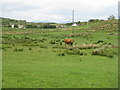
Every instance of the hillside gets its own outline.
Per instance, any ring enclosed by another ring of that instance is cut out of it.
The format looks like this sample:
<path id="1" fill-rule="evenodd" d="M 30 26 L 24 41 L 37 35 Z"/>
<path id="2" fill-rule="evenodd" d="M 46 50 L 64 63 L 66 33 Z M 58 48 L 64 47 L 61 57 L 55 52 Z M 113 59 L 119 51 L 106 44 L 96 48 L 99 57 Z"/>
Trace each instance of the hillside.
<path id="1" fill-rule="evenodd" d="M 88 22 L 80 22 L 80 25 L 73 28 L 70 24 L 67 28 L 44 29 L 38 28 L 19 28 L 3 27 L 2 34 L 1 38 L 2 40 L 0 50 L 2 51 L 3 71 L 3 75 L 2 82 L 3 88 L 39 88 L 75 88 L 117 88 L 118 86 L 118 30 L 118 24 L 117 20 L 113 19 L 115 20 L 91 20 Z M 65 44 L 65 42 L 63 42 L 65 38 L 73 39 L 74 41 L 73 45 Z"/>
<path id="2" fill-rule="evenodd" d="M 15 25 L 16 29 L 18 26 L 18 25 L 22 25 L 27 28 L 55 28 L 55 25 L 51 25 L 56 23 L 40 23 L 28 22 L 24 20 L 18 20 L 7 18 L 0 18 L 0 21 L 2 21 L 2 26 L 5 27 L 11 27 L 11 25 Z"/>
<path id="3" fill-rule="evenodd" d="M 72 23 L 61 24 L 53 23 L 39 23 L 41 22 L 36 23 L 32 22 L 28 22 L 24 20 L 17 20 L 8 18 L 4 18 L 0 17 L 0 21 L 2 21 L 2 27 L 11 27 L 11 25 L 15 25 L 16 28 L 18 28 L 18 25 L 22 25 L 27 28 L 52 28 L 61 27 L 62 28 L 67 27 L 71 28 Z M 112 29 L 110 28 L 115 29 L 119 28 L 117 27 L 118 21 L 117 19 L 109 20 L 101 20 L 95 19 L 92 19 L 88 20 L 88 22 L 79 22 L 81 21 L 76 22 L 78 26 L 73 28 L 89 28 L 89 30 L 92 29 L 96 29 L 94 28 L 98 29 L 102 29 L 101 30 L 108 28 L 106 29 Z"/>

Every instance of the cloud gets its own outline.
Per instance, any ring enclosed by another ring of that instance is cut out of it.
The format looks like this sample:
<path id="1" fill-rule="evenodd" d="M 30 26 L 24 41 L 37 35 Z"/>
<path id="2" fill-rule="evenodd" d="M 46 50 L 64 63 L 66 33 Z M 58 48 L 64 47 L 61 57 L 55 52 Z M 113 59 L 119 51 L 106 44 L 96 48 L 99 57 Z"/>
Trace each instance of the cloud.
<path id="1" fill-rule="evenodd" d="M 39 7 L 27 5 L 25 3 L 21 2 L 16 2 L 10 3 L 12 2 L 5 2 L 7 3 L 2 3 L 2 8 L 3 12 L 7 12 L 5 11 L 9 12 L 18 11 L 24 11 L 36 9 L 41 8 Z"/>
<path id="2" fill-rule="evenodd" d="M 74 8 L 75 12 L 75 20 L 78 21 L 83 21 L 88 20 L 92 18 L 105 19 L 110 15 L 115 15 L 117 17 L 118 2 L 119 0 L 85 0 L 4 0 L 3 2 L 2 0 L 2 5 L 3 17 L 8 17 L 18 19 L 24 19 L 30 21 L 39 21 L 62 22 L 70 22 L 72 17 L 72 11 Z"/>
<path id="3" fill-rule="evenodd" d="M 119 0 L 118 7 L 118 17 L 120 20 L 120 2 Z"/>

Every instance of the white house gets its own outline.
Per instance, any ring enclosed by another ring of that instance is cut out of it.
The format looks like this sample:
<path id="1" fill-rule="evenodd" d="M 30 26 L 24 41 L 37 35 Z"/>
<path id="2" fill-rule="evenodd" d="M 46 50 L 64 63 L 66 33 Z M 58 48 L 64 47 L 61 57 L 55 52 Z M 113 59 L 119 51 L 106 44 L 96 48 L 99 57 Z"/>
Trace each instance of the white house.
<path id="1" fill-rule="evenodd" d="M 11 25 L 12 28 L 14 28 L 14 25 Z"/>
<path id="2" fill-rule="evenodd" d="M 73 23 L 72 26 L 79 26 L 75 23 Z"/>

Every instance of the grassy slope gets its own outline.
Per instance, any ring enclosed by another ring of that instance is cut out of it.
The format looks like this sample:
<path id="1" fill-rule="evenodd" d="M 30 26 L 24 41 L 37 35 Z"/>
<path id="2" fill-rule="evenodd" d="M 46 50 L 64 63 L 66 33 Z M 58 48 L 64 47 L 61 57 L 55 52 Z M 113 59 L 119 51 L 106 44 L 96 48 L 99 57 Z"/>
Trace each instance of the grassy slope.
<path id="1" fill-rule="evenodd" d="M 117 64 L 118 59 L 116 55 L 112 58 L 105 57 L 101 56 L 92 56 L 90 52 L 92 51 L 90 50 L 84 50 L 87 54 L 87 56 L 83 55 L 84 56 L 76 55 L 72 55 L 58 56 L 57 54 L 59 53 L 60 49 L 52 48 L 54 45 L 49 44 L 49 41 L 52 40 L 56 39 L 56 35 L 57 36 L 61 39 L 65 39 L 64 34 L 71 34 L 71 30 L 64 30 L 56 32 L 47 32 L 50 31 L 55 31 L 53 30 L 47 30 L 44 34 L 39 33 L 14 35 L 20 38 L 21 37 L 26 37 L 35 38 L 39 39 L 44 38 L 48 39 L 48 41 L 39 44 L 47 45 L 48 48 L 41 48 L 37 46 L 32 47 L 32 50 L 29 50 L 29 47 L 23 46 L 21 45 L 23 44 L 16 44 L 16 46 L 11 48 L 6 48 L 6 52 L 4 49 L 3 54 L 3 87 L 6 88 L 21 88 L 25 87 L 29 88 L 39 88 L 37 87 L 46 88 L 55 88 L 53 87 L 62 88 L 115 88 L 119 86 L 117 84 L 118 80 L 118 73 Z M 102 31 L 95 31 L 97 32 L 92 32 L 92 39 L 90 36 L 87 40 L 87 38 L 77 37 L 71 37 L 76 41 L 74 42 L 78 44 L 89 43 L 93 43 L 98 41 L 99 40 L 103 40 L 109 43 L 116 45 L 118 41 L 117 36 L 118 35 L 111 35 L 113 36 L 108 35 L 108 32 Z M 23 51 L 15 52 L 14 49 L 17 48 L 23 48 Z M 84 32 L 86 32 L 83 30 L 75 30 L 75 33 Z M 24 32 L 28 31 L 29 33 L 28 29 L 23 31 Z M 86 26 L 83 26 L 84 29 L 86 29 Z M 18 31 L 14 31 L 13 29 L 13 32 L 20 32 Z M 118 33 L 115 31 L 113 31 L 113 33 Z M 13 35 L 9 35 L 9 37 L 12 37 Z M 98 26 L 102 24 L 98 23 Z M 81 27 L 75 27 L 78 28 L 83 28 Z"/>
<path id="2" fill-rule="evenodd" d="M 40 52 L 37 51 L 39 50 L 30 51 L 25 50 L 27 51 L 21 52 L 15 52 L 11 51 L 3 53 L 3 78 L 4 82 L 3 83 L 3 87 L 32 87 L 30 88 L 35 87 L 85 87 L 83 88 L 91 87 L 113 87 L 117 87 L 117 57 L 111 58 L 102 57 L 98 56 L 74 56 L 76 55 L 71 56 L 67 55 L 62 57 L 55 55 L 57 54 L 46 50 L 40 50 Z M 11 53 L 13 54 L 8 54 Z M 8 55 L 10 56 L 5 56 Z"/>

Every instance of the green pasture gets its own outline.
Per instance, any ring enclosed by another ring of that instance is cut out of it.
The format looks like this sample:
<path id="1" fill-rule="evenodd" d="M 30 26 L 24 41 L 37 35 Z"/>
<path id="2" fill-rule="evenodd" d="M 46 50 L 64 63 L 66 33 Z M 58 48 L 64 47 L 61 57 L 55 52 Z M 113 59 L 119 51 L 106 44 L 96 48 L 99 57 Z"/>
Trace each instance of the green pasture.
<path id="1" fill-rule="evenodd" d="M 19 29 L 3 28 L 2 43 L 2 47 L 0 48 L 2 51 L 2 61 L 3 75 L 2 82 L 3 88 L 117 88 L 118 86 L 118 48 L 107 48 L 104 50 L 108 49 L 108 51 L 104 52 L 108 54 L 106 55 L 93 55 L 92 53 L 95 49 L 96 48 L 83 49 L 77 48 L 73 48 L 73 47 L 85 44 L 92 44 L 97 43 L 102 40 L 102 45 L 107 45 L 109 44 L 115 46 L 118 44 L 118 34 L 117 36 L 118 31 L 116 26 L 111 28 L 104 28 L 106 29 L 102 30 L 99 28 L 93 28 L 102 25 L 106 25 L 106 22 L 105 22 L 100 21 L 102 22 L 100 22 L 96 24 L 94 23 L 90 23 L 89 26 L 93 25 L 94 27 L 88 29 L 88 25 L 79 26 L 74 28 L 74 32 L 75 36 L 69 36 L 72 34 L 73 28 L 73 27 L 57 29 L 23 29 Z M 74 43 L 73 46 L 67 45 L 65 45 L 63 41 L 65 38 L 69 38 L 74 39 Z M 95 31 L 89 31 L 89 29 L 91 30 L 97 30 Z M 108 22 L 108 23 L 113 24 L 113 22 Z M 111 30 L 113 31 L 106 31 L 108 30 L 112 29 Z M 112 57 L 107 56 L 110 54 Z M 77 36 L 76 37 L 77 34 L 81 34 Z M 112 33 L 112 35 L 109 34 Z"/>

